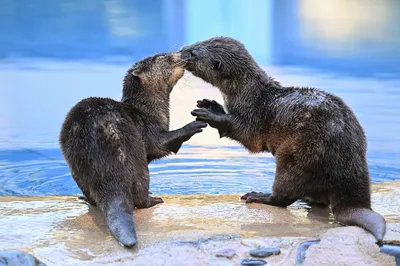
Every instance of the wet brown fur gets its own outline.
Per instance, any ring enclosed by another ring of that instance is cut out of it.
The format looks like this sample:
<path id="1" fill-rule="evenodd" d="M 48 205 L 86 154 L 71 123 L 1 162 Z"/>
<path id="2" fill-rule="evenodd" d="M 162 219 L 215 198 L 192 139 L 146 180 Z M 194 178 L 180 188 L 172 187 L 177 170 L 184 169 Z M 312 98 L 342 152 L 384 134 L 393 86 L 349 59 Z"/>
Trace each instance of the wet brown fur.
<path id="1" fill-rule="evenodd" d="M 305 200 L 311 204 L 330 204 L 336 220 L 341 223 L 351 225 L 358 225 L 370 231 L 380 244 L 385 233 L 386 222 L 383 217 L 371 209 L 369 172 L 366 157 L 367 144 L 363 129 L 351 109 L 337 96 L 314 88 L 294 87 L 285 87 L 267 75 L 255 62 L 242 43 L 232 38 L 224 37 L 217 37 L 183 47 L 181 51 L 181 57 L 186 63 L 185 68 L 200 78 L 218 88 L 222 93 L 226 112 L 213 112 L 224 108 L 214 101 L 205 99 L 198 101 L 198 109 L 192 111 L 192 115 L 218 129 L 220 136 L 236 140 L 252 153 L 267 151 L 272 153 L 276 159 L 276 172 L 271 194 L 251 192 L 241 197 L 249 203 L 255 202 L 285 207 L 300 199 Z"/>
<path id="2" fill-rule="evenodd" d="M 206 122 L 194 121 L 183 127 L 173 131 L 169 131 L 169 96 L 174 86 L 183 75 L 184 71 L 178 54 L 158 54 L 140 61 L 127 71 L 123 83 L 123 96 L 121 101 L 116 101 L 112 99 L 91 97 L 78 102 L 68 113 L 61 129 L 59 140 L 63 155 L 69 167 L 72 176 L 90 204 L 96 205 L 105 216 L 107 225 L 114 236 L 121 244 L 127 247 L 131 247 L 137 244 L 135 227 L 132 212 L 134 208 L 148 208 L 163 202 L 161 198 L 154 198 L 149 195 L 149 187 L 150 179 L 148 165 L 151 161 L 178 152 L 182 144 L 195 134 L 201 132 Z"/>

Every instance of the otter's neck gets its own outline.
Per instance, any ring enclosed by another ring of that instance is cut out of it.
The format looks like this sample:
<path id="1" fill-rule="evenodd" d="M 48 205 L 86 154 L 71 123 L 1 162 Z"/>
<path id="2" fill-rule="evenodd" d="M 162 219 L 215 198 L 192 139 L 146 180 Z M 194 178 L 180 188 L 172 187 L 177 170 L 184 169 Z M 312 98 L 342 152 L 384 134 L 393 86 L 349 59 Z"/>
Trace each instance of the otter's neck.
<path id="1" fill-rule="evenodd" d="M 275 93 L 277 88 L 281 87 L 280 83 L 276 81 L 272 78 L 267 75 L 260 67 L 256 66 L 251 69 L 244 71 L 239 75 L 235 76 L 235 78 L 227 79 L 220 82 L 217 87 L 219 88 L 224 97 L 224 101 L 226 102 L 239 100 L 243 101 L 247 99 L 253 99 L 254 95 L 258 95 L 262 89 L 268 92 L 269 90 L 273 94 Z"/>
<path id="2" fill-rule="evenodd" d="M 160 126 L 166 130 L 170 129 L 169 128 L 169 119 L 170 121 L 169 113 L 170 93 L 171 89 L 166 86 L 164 88 L 160 88 L 158 85 L 157 88 L 145 87 L 141 84 L 140 80 L 133 81 L 125 80 L 124 79 L 123 94 L 121 101 L 135 109 L 139 109 L 143 113 L 150 119 L 146 121 L 152 122 L 159 123 Z"/>

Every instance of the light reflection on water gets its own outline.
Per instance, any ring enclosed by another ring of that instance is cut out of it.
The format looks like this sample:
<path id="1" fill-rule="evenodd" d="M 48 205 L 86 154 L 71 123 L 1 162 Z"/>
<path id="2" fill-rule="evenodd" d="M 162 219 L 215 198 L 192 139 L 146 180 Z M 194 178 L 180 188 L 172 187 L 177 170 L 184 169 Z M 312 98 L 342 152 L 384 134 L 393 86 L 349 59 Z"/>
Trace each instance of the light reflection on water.
<path id="1" fill-rule="evenodd" d="M 0 195 L 64 195 L 81 193 L 70 175 L 57 143 L 59 130 L 66 113 L 78 101 L 88 96 L 110 97 L 116 99 L 121 98 L 121 81 L 127 68 L 135 61 L 154 53 L 177 49 L 182 45 L 218 35 L 232 36 L 241 40 L 259 63 L 265 67 L 267 72 L 285 85 L 314 86 L 336 94 L 343 98 L 355 112 L 366 132 L 368 140 L 368 160 L 373 183 L 400 179 L 400 78 L 399 52 L 400 32 L 397 21 L 399 17 L 398 2 L 382 0 L 378 6 L 365 6 L 362 1 L 326 1 L 320 15 L 309 11 L 320 5 L 312 1 L 251 1 L 217 1 L 171 0 L 167 6 L 164 1 L 97 1 L 82 0 L 83 6 L 72 5 L 70 0 L 48 1 L 46 9 L 17 0 L 3 1 L 0 13 L 0 35 L 6 40 L 0 44 Z M 207 128 L 203 133 L 195 136 L 183 147 L 179 154 L 155 162 L 150 165 L 151 177 L 151 191 L 158 194 L 229 193 L 242 193 L 252 190 L 269 191 L 273 181 L 275 166 L 273 157 L 269 154 L 250 155 L 234 142 L 219 138 L 214 130 Z M 217 90 L 186 74 L 173 91 L 171 102 L 171 130 L 180 127 L 192 120 L 190 113 L 198 99 L 211 97 L 221 102 L 221 96 Z M 359 29 L 365 25 L 375 25 L 366 32 Z M 328 10 L 342 10 L 340 17 Z M 364 9 L 354 16 L 355 6 Z M 339 27 L 333 22 L 340 21 L 346 25 Z"/>
<path id="2" fill-rule="evenodd" d="M 108 76 L 116 83 L 108 88 L 90 86 L 92 77 L 105 76 L 107 65 L 100 73 L 88 71 L 81 73 L 72 71 L 63 73 L 51 72 L 52 78 L 62 81 L 57 85 L 60 91 L 50 91 L 53 85 L 43 81 L 41 75 L 49 74 L 48 70 L 19 71 L 19 75 L 23 74 L 23 84 L 36 84 L 36 92 L 30 92 L 31 87 L 21 86 L 20 89 L 32 97 L 19 97 L 19 106 L 29 106 L 29 116 L 26 107 L 15 113 L 8 113 L 11 122 L 19 121 L 7 127 L 12 130 L 11 134 L 2 134 L 5 140 L 2 144 L 3 148 L 0 152 L 1 173 L 0 184 L 0 195 L 67 195 L 80 193 L 70 174 L 60 152 L 57 141 L 60 126 L 68 109 L 80 99 L 92 95 L 103 95 L 118 99 L 120 97 L 118 77 L 122 79 L 124 67 L 119 67 L 119 72 L 111 66 Z M 231 141 L 219 138 L 215 130 L 207 127 L 202 133 L 195 136 L 183 146 L 178 155 L 169 157 L 150 163 L 151 183 L 151 191 L 156 194 L 222 194 L 243 193 L 254 190 L 270 191 L 274 177 L 275 167 L 274 159 L 269 153 L 257 154 L 250 154 L 240 146 Z M 399 171 L 398 148 L 400 143 L 399 120 L 397 104 L 400 100 L 400 95 L 395 91 L 396 81 L 370 82 L 366 79 L 341 79 L 304 72 L 300 73 L 283 68 L 276 68 L 269 66 L 268 72 L 286 85 L 299 84 L 319 87 L 339 95 L 352 107 L 365 129 L 369 141 L 368 158 L 373 183 L 399 179 Z M 190 75 L 185 75 L 173 91 L 171 99 L 171 130 L 180 127 L 194 119 L 189 113 L 195 106 L 196 99 L 211 98 L 221 101 L 221 96 L 219 92 Z M 76 93 L 67 92 L 69 86 L 78 87 L 83 84 L 82 89 Z M 47 92 L 57 98 L 50 101 L 40 101 Z M 4 94 L 11 98 L 19 94 L 9 88 Z M 368 90 L 360 92 L 368 84 Z M 73 79 L 67 83 L 67 78 L 78 77 Z M 389 91 L 382 94 L 382 90 Z M 386 85 L 381 88 L 382 82 Z M 56 96 L 60 94 L 66 97 Z"/>
<path id="3" fill-rule="evenodd" d="M 151 181 L 151 192 L 157 194 L 226 194 L 236 193 L 257 187 L 266 190 L 272 185 L 272 177 L 276 169 L 271 156 L 248 156 L 245 151 L 233 157 L 229 156 L 230 150 L 234 154 L 237 147 L 231 149 L 222 147 L 220 149 L 229 155 L 221 156 L 211 148 L 200 148 L 185 146 L 178 156 L 173 156 L 155 162 L 150 165 Z M 4 161 L 4 156 L 18 158 L 13 162 L 7 161 L 7 166 L 2 171 L 1 187 L 3 195 L 65 195 L 81 193 L 70 176 L 67 166 L 63 160 L 59 150 L 48 150 L 43 152 L 51 156 L 49 160 L 44 160 L 39 155 L 24 151 L 9 151 L 0 158 Z M 23 154 L 28 156 L 21 157 L 17 154 Z M 192 156 L 192 152 L 196 152 L 196 156 Z"/>

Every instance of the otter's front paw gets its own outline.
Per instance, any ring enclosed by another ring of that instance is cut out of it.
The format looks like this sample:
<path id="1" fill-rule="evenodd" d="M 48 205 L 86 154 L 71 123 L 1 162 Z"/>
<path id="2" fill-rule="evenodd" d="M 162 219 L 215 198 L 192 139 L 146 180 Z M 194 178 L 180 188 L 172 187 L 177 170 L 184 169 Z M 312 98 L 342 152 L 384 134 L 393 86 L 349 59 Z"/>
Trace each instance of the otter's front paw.
<path id="1" fill-rule="evenodd" d="M 226 114 L 217 114 L 213 113 L 209 110 L 204 108 L 199 108 L 201 109 L 196 109 L 191 112 L 192 115 L 195 116 L 197 121 L 202 121 L 206 122 L 213 128 L 217 129 L 221 138 L 229 136 L 228 133 L 230 130 L 230 123 L 229 116 Z"/>
<path id="2" fill-rule="evenodd" d="M 203 121 L 194 121 L 184 126 L 185 131 L 188 138 L 188 139 L 195 134 L 202 132 L 202 128 L 203 128 L 207 127 L 207 123 Z"/>
<path id="3" fill-rule="evenodd" d="M 224 107 L 214 100 L 204 99 L 202 100 L 197 101 L 197 107 L 199 108 L 203 108 L 207 109 L 213 113 L 216 114 L 225 114 Z"/>
<path id="4" fill-rule="evenodd" d="M 207 122 L 211 126 L 215 128 L 219 125 L 217 125 L 218 120 L 217 117 L 219 115 L 212 113 L 212 111 L 211 110 L 204 108 L 199 108 L 201 109 L 196 109 L 191 112 L 191 115 L 196 116 L 196 120 L 198 121 L 202 121 Z"/>
<path id="5" fill-rule="evenodd" d="M 176 154 L 179 150 L 184 142 L 188 141 L 192 136 L 203 131 L 201 129 L 207 127 L 207 123 L 203 121 L 193 121 L 182 128 L 180 129 L 177 137 L 170 141 L 166 144 L 166 148 L 170 151 Z"/>

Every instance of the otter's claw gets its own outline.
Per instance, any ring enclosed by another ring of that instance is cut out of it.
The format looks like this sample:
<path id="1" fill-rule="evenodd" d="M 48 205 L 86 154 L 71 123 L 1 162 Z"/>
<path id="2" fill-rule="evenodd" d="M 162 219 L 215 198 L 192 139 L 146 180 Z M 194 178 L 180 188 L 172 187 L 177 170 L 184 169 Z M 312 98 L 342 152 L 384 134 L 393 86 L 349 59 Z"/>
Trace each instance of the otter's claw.
<path id="1" fill-rule="evenodd" d="M 246 200 L 246 204 L 251 203 L 257 203 L 268 204 L 270 203 L 270 199 L 269 194 L 265 194 L 262 196 L 249 196 Z"/>
<path id="2" fill-rule="evenodd" d="M 204 108 L 210 111 L 215 114 L 225 114 L 224 107 L 214 100 L 204 99 L 202 100 L 198 100 L 197 103 L 197 107 L 202 108 Z"/>
<path id="3" fill-rule="evenodd" d="M 199 121 L 203 121 L 208 123 L 215 120 L 215 116 L 210 110 L 203 108 L 199 108 L 201 109 L 196 109 L 191 112 L 192 115 L 197 117 L 196 120 Z"/>
<path id="4" fill-rule="evenodd" d="M 256 192 L 252 191 L 254 192 L 247 193 L 241 197 L 241 199 L 246 200 L 246 204 L 251 203 L 261 203 L 268 204 L 270 195 L 272 194 L 268 193 Z"/>
<path id="5" fill-rule="evenodd" d="M 214 113 L 208 109 L 204 108 L 199 108 L 199 109 L 192 110 L 191 115 L 196 116 L 196 120 L 199 121 L 203 121 L 207 123 L 213 128 L 218 129 L 219 134 L 221 138 L 224 137 L 228 136 L 227 133 L 230 129 L 230 123 L 231 123 L 229 115 L 225 114 L 218 114 Z"/>
<path id="6" fill-rule="evenodd" d="M 202 128 L 203 128 L 207 127 L 207 123 L 203 121 L 194 121 L 188 124 L 184 127 L 186 130 L 188 135 L 193 136 L 194 134 L 202 132 Z"/>
<path id="7" fill-rule="evenodd" d="M 248 193 L 247 193 L 241 196 L 242 201 L 243 200 L 247 200 L 246 199 L 251 196 L 254 197 L 261 196 L 265 194 L 261 192 L 257 192 L 253 191 Z"/>
<path id="8" fill-rule="evenodd" d="M 78 200 L 82 200 L 83 201 L 87 204 L 94 206 L 96 206 L 96 202 L 92 201 L 94 200 L 90 200 L 84 195 L 81 196 L 80 197 L 79 195 Z"/>
<path id="9" fill-rule="evenodd" d="M 193 121 L 188 124 L 183 127 L 183 128 L 179 129 L 178 137 L 175 138 L 166 143 L 166 149 L 176 154 L 179 150 L 184 142 L 188 141 L 192 136 L 203 131 L 201 129 L 207 127 L 207 123 L 203 121 Z"/>
<path id="10" fill-rule="evenodd" d="M 150 207 L 152 207 L 158 204 L 164 203 L 163 199 L 158 197 L 153 197 L 149 196 L 150 202 Z"/>

